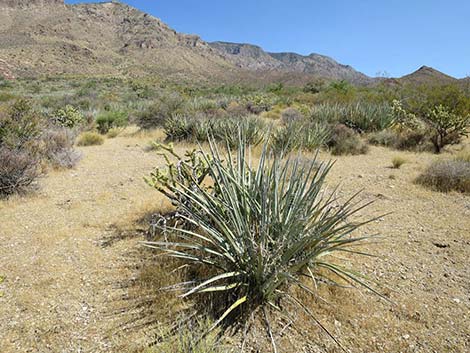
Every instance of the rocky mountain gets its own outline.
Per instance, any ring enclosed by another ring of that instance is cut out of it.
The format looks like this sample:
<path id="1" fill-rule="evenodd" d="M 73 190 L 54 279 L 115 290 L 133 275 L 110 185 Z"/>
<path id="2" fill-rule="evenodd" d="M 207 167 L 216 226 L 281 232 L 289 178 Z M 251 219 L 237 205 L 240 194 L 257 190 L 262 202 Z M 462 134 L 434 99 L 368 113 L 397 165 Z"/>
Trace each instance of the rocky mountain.
<path id="1" fill-rule="evenodd" d="M 363 84 L 372 82 L 371 78 L 357 71 L 350 66 L 341 64 L 329 57 L 317 54 L 313 54 L 306 56 L 294 53 L 272 53 L 266 52 L 260 47 L 248 44 L 244 44 L 223 42 L 208 43 L 214 48 L 221 52 L 222 55 L 238 67 L 245 69 L 270 71 L 274 70 L 289 73 L 304 74 L 308 77 L 319 77 L 336 80 L 346 80 L 355 83 Z"/>
<path id="2" fill-rule="evenodd" d="M 270 53 L 255 45 L 221 42 L 207 43 L 198 36 L 178 33 L 160 20 L 139 10 L 117 1 L 87 4 L 66 5 L 63 0 L 0 0 L 0 76 L 10 79 L 17 77 L 34 77 L 44 75 L 73 75 L 156 76 L 166 80 L 241 83 L 258 83 L 281 82 L 298 85 L 319 77 L 334 80 L 345 80 L 358 84 L 369 84 L 377 81 L 329 57 L 317 54 L 305 56 L 293 53 Z M 414 73 L 396 80 L 401 83 L 415 83 L 431 81 L 454 82 L 453 78 L 428 67 L 423 67 Z"/>

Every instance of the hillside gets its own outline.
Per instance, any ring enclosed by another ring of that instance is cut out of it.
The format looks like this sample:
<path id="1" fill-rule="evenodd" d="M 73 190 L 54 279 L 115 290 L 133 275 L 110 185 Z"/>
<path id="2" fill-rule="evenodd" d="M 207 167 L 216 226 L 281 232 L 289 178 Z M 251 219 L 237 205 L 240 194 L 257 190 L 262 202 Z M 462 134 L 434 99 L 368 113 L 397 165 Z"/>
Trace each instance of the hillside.
<path id="1" fill-rule="evenodd" d="M 0 60 L 6 63 L 15 76 L 33 76 L 45 74 L 141 75 L 152 74 L 177 79 L 193 78 L 199 79 L 229 74 L 234 67 L 197 36 L 179 34 L 157 19 L 136 9 L 121 3 L 107 3 L 68 5 L 56 0 L 40 0 L 12 5 L 12 1 L 0 0 L 0 43 Z"/>

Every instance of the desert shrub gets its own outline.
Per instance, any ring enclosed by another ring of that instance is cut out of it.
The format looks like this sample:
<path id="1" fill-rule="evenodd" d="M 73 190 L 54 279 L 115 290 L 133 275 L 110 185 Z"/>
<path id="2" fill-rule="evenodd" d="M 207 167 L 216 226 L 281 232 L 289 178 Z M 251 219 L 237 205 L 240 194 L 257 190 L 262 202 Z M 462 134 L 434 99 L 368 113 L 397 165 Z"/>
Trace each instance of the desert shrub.
<path id="1" fill-rule="evenodd" d="M 468 136 L 468 129 L 470 125 L 470 114 L 465 116 L 456 114 L 446 107 L 442 105 L 438 105 L 427 112 L 424 116 L 424 121 L 432 132 L 431 137 L 431 141 L 433 144 L 436 153 L 440 153 L 443 147 L 450 144 L 454 144 L 459 142 L 461 137 Z"/>
<path id="2" fill-rule="evenodd" d="M 245 116 L 249 113 L 245 106 L 242 105 L 235 101 L 231 101 L 227 106 L 225 109 L 229 117 L 240 117 Z"/>
<path id="3" fill-rule="evenodd" d="M 384 130 L 376 132 L 375 132 L 368 135 L 368 142 L 373 145 L 389 147 L 394 147 L 397 145 L 398 141 L 398 136 L 396 132 L 389 130 Z"/>
<path id="4" fill-rule="evenodd" d="M 271 148 L 278 153 L 284 154 L 296 150 L 313 151 L 325 146 L 330 139 L 331 131 L 330 127 L 326 124 L 321 122 L 313 123 L 302 121 L 295 121 L 277 128 L 270 136 Z"/>
<path id="5" fill-rule="evenodd" d="M 379 131 L 389 128 L 393 124 L 394 120 L 391 107 L 387 104 L 378 104 L 362 102 L 359 102 L 354 104 L 350 103 L 346 104 L 321 104 L 313 106 L 310 111 L 310 119 L 313 121 L 319 121 L 328 122 L 333 124 L 338 123 L 345 125 L 359 133 Z"/>
<path id="6" fill-rule="evenodd" d="M 43 144 L 42 149 L 42 153 L 44 157 L 52 166 L 60 168 L 73 168 L 79 161 L 81 157 L 81 153 L 74 149 L 74 145 L 76 137 L 76 133 L 70 129 L 62 128 L 50 128 L 45 130 L 42 137 Z"/>
<path id="7" fill-rule="evenodd" d="M 333 155 L 355 155 L 364 154 L 368 152 L 368 147 L 353 130 L 344 125 L 340 124 L 336 125 L 332 131 L 330 139 L 328 142 L 328 144 L 330 151 Z"/>
<path id="8" fill-rule="evenodd" d="M 70 105 L 66 105 L 65 108 L 59 109 L 53 113 L 51 118 L 54 124 L 61 127 L 73 129 L 85 124 L 86 123 L 86 119 L 80 110 Z"/>
<path id="9" fill-rule="evenodd" d="M 400 156 L 395 156 L 392 160 L 392 168 L 394 169 L 398 169 L 404 164 L 407 162 L 406 159 Z"/>
<path id="10" fill-rule="evenodd" d="M 112 129 L 126 126 L 128 122 L 128 116 L 126 112 L 120 111 L 111 111 L 109 112 L 104 112 L 97 117 L 96 122 L 97 130 L 102 134 L 106 134 Z"/>
<path id="11" fill-rule="evenodd" d="M 270 136 L 270 148 L 276 153 L 283 155 L 295 150 L 299 150 L 302 146 L 302 142 L 299 137 L 302 132 L 302 124 L 291 123 L 286 125 L 281 126 L 273 131 Z"/>
<path id="12" fill-rule="evenodd" d="M 40 158 L 38 154 L 27 150 L 17 149 L 12 149 L 5 146 L 0 146 L 0 197 L 6 197 L 16 193 L 22 192 L 28 189 L 38 178 L 41 174 L 40 162 L 41 162 Z"/>
<path id="13" fill-rule="evenodd" d="M 427 136 L 427 138 L 432 144 L 436 153 L 440 153 L 444 146 L 458 143 L 463 136 L 468 136 L 470 121 L 470 114 L 465 113 L 461 114 L 450 108 L 441 104 L 432 107 L 425 110 L 419 108 L 416 113 L 406 110 L 400 101 L 395 100 L 393 103 L 393 111 L 396 123 L 400 129 L 406 133 L 411 134 L 418 132 Z"/>
<path id="14" fill-rule="evenodd" d="M 440 160 L 432 163 L 416 180 L 417 183 L 429 188 L 442 192 L 456 191 L 464 193 L 470 193 L 470 162 L 459 160 Z"/>
<path id="15" fill-rule="evenodd" d="M 274 102 L 272 98 L 265 95 L 248 95 L 250 96 L 245 96 L 244 99 L 246 109 L 250 114 L 254 114 L 258 115 L 264 112 L 270 111 L 274 105 Z"/>
<path id="16" fill-rule="evenodd" d="M 111 128 L 106 135 L 106 137 L 111 139 L 115 138 L 120 135 L 120 134 L 123 130 L 119 128 Z"/>
<path id="17" fill-rule="evenodd" d="M 236 119 L 221 119 L 214 123 L 211 128 L 211 132 L 215 139 L 226 142 L 232 148 L 237 146 L 239 142 L 238 133 L 240 130 L 244 134 L 246 143 L 252 146 L 260 145 L 264 137 L 266 126 L 262 120 L 255 116 L 247 116 L 247 117 Z"/>
<path id="18" fill-rule="evenodd" d="M 168 95 L 162 97 L 157 101 L 138 114 L 136 118 L 136 124 L 143 129 L 147 129 L 159 127 L 163 126 L 167 118 L 184 113 L 184 109 L 185 101 L 180 95 L 176 94 Z"/>
<path id="19" fill-rule="evenodd" d="M 255 319 L 262 318 L 271 333 L 271 316 L 295 306 L 318 322 L 299 297 L 315 295 L 318 283 L 334 284 L 339 279 L 355 284 L 368 286 L 356 273 L 337 263 L 338 257 L 326 255 L 347 252 L 351 254 L 356 253 L 355 247 L 362 238 L 355 237 L 353 232 L 365 222 L 355 222 L 350 218 L 363 208 L 350 200 L 342 202 L 333 195 L 324 193 L 324 182 L 331 168 L 332 163 L 319 163 L 315 159 L 306 164 L 298 159 L 285 160 L 264 148 L 260 159 L 254 163 L 242 138 L 236 151 L 222 155 L 217 148 L 215 141 L 210 141 L 210 152 L 198 151 L 209 186 L 200 182 L 200 174 L 194 174 L 191 167 L 183 180 L 179 170 L 185 170 L 185 161 L 168 162 L 167 167 L 158 169 L 147 182 L 164 194 L 178 194 L 177 200 L 185 200 L 177 204 L 186 227 L 161 226 L 167 236 L 145 244 L 167 256 L 180 259 L 193 277 L 175 287 L 183 291 L 182 297 L 205 298 L 211 300 L 211 305 L 200 305 L 201 314 L 206 314 L 208 309 L 215 317 L 215 321 L 206 334 L 218 327 L 224 328 L 231 323 L 236 327 L 248 329 Z"/>
<path id="20" fill-rule="evenodd" d="M 95 132 L 88 131 L 83 133 L 78 137 L 77 144 L 79 146 L 89 146 L 102 145 L 104 142 L 104 138 L 99 134 Z"/>
<path id="21" fill-rule="evenodd" d="M 304 118 L 303 114 L 296 109 L 294 108 L 287 108 L 281 112 L 281 117 L 283 124 L 287 124 L 304 120 Z"/>
<path id="22" fill-rule="evenodd" d="M 313 151 L 325 146 L 326 146 L 331 137 L 332 132 L 330 126 L 326 124 L 322 123 L 311 123 L 303 126 L 300 132 L 301 133 L 298 137 L 301 142 L 301 148 L 307 151 Z"/>
<path id="23" fill-rule="evenodd" d="M 5 108 L 0 110 L 0 146 L 6 146 L 14 150 L 20 150 L 30 148 L 37 144 L 40 139 L 42 131 L 46 125 L 46 119 L 40 114 L 34 110 L 29 102 L 25 100 L 19 100 Z"/>
<path id="24" fill-rule="evenodd" d="M 394 147 L 399 150 L 425 151 L 428 151 L 432 149 L 432 145 L 430 145 L 429 137 L 426 131 L 422 130 L 409 130 L 407 131 L 403 131 L 397 134 L 397 139 L 395 143 Z"/>
<path id="25" fill-rule="evenodd" d="M 164 132 L 167 136 L 167 140 L 172 141 L 176 141 L 191 140 L 193 136 L 193 132 L 195 121 L 187 116 L 174 115 L 167 118 L 163 125 Z"/>

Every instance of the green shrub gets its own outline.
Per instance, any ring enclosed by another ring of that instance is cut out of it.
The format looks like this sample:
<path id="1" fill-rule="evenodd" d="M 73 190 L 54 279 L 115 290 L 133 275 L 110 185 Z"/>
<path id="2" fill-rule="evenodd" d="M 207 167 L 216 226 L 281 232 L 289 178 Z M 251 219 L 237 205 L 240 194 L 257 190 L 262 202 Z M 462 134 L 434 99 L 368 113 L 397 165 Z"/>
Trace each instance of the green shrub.
<path id="1" fill-rule="evenodd" d="M 330 148 L 330 152 L 334 155 L 353 155 L 366 154 L 368 150 L 368 147 L 353 130 L 344 125 L 340 124 L 333 129 L 330 140 L 328 141 L 328 145 Z"/>
<path id="2" fill-rule="evenodd" d="M 178 206 L 186 227 L 161 227 L 166 236 L 158 241 L 146 242 L 147 246 L 154 248 L 166 255 L 180 260 L 194 277 L 178 286 L 184 290 L 182 297 L 208 298 L 212 304 L 202 306 L 215 315 L 216 320 L 206 333 L 218 327 L 225 327 L 230 323 L 239 327 L 249 327 L 253 320 L 261 317 L 271 330 L 271 311 L 288 310 L 293 304 L 314 318 L 311 312 L 292 289 L 296 287 L 304 295 L 315 295 L 318 282 L 333 284 L 337 277 L 352 284 L 367 285 L 356 273 L 345 268 L 336 262 L 337 258 L 329 254 L 356 253 L 355 245 L 364 238 L 353 237 L 354 231 L 365 223 L 349 220 L 362 208 L 350 200 L 342 203 L 334 196 L 330 197 L 323 192 L 324 182 L 333 164 L 311 161 L 306 165 L 303 160 L 285 160 L 275 154 L 271 156 L 264 147 L 260 160 L 254 164 L 242 139 L 235 154 L 221 155 L 214 141 L 210 141 L 210 150 L 208 154 L 202 151 L 196 153 L 202 160 L 209 187 L 200 182 L 200 174 L 193 174 L 191 167 L 185 178 L 177 170 L 185 170 L 185 161 L 168 162 L 167 168 L 158 168 L 149 180 L 149 184 L 165 194 L 177 194 Z M 182 167 L 175 170 L 175 164 Z"/>
<path id="3" fill-rule="evenodd" d="M 437 191 L 443 192 L 456 191 L 464 193 L 470 193 L 470 162 L 458 160 L 439 160 L 431 164 L 416 180 L 417 183 Z"/>
<path id="4" fill-rule="evenodd" d="M 64 109 L 59 109 L 53 114 L 51 118 L 54 124 L 61 127 L 68 128 L 72 129 L 80 126 L 86 124 L 86 119 L 80 110 L 70 105 L 66 105 Z"/>
<path id="5" fill-rule="evenodd" d="M 167 119 L 172 117 L 176 115 L 180 115 L 184 113 L 185 103 L 184 99 L 180 95 L 176 94 L 164 96 L 162 98 L 151 105 L 137 115 L 136 120 L 136 124 L 140 127 L 144 129 L 149 129 L 153 128 L 162 127 Z"/>
<path id="6" fill-rule="evenodd" d="M 109 112 L 105 112 L 99 115 L 96 119 L 96 123 L 98 131 L 102 134 L 106 134 L 112 129 L 126 126 L 128 123 L 128 116 L 125 112 L 119 111 L 111 111 Z"/>
<path id="7" fill-rule="evenodd" d="M 93 132 L 84 132 L 84 133 L 80 135 L 77 141 L 77 145 L 80 146 L 90 146 L 101 145 L 104 143 L 104 139 L 100 134 Z"/>

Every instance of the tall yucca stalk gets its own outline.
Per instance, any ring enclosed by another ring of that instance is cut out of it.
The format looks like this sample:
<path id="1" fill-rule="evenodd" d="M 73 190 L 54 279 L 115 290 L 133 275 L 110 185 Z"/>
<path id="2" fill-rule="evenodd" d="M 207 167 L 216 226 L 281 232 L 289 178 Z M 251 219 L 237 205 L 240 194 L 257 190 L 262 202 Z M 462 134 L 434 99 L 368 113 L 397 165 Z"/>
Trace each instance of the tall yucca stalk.
<path id="1" fill-rule="evenodd" d="M 348 219 L 365 206 L 357 206 L 352 197 L 341 204 L 334 193 L 327 193 L 323 190 L 326 177 L 334 164 L 318 162 L 316 158 L 306 164 L 303 159 L 286 160 L 269 154 L 265 147 L 257 163 L 251 159 L 249 148 L 241 141 L 236 153 L 221 155 L 214 141 L 210 139 L 210 152 L 207 157 L 208 175 L 214 185 L 209 188 L 197 183 L 188 184 L 180 182 L 167 185 L 172 193 L 178 193 L 191 202 L 180 205 L 182 217 L 190 224 L 195 226 L 190 229 L 172 228 L 174 236 L 171 240 L 149 242 L 145 245 L 158 249 L 169 256 L 180 259 L 190 265 L 203 266 L 211 275 L 207 278 L 196 278 L 185 291 L 182 297 L 218 293 L 229 299 L 221 310 L 212 330 L 229 317 L 236 322 L 260 312 L 270 328 L 266 309 L 280 310 L 280 303 L 288 301 L 300 307 L 318 323 L 308 308 L 291 293 L 294 286 L 314 295 L 319 282 L 345 281 L 355 284 L 367 285 L 358 275 L 334 262 L 330 254 L 344 252 L 359 254 L 353 246 L 363 239 L 351 236 L 356 229 L 367 222 L 353 223 Z M 274 337 L 269 329 L 274 348 Z"/>

